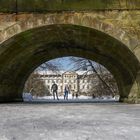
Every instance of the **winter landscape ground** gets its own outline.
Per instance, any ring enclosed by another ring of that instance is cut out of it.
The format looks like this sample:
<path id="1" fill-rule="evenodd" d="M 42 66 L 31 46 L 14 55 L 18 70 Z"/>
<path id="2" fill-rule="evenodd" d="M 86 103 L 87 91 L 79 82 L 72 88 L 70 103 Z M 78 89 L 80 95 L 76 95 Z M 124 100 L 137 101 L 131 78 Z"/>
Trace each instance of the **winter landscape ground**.
<path id="1" fill-rule="evenodd" d="M 88 103 L 83 104 L 79 103 L 63 104 L 46 103 L 42 104 L 36 102 L 36 103 L 2 104 L 0 106 L 1 113 L 0 114 L 0 140 L 139 140 L 140 136 L 140 105 L 135 104 L 124 104 L 116 102 L 102 103 Z"/>

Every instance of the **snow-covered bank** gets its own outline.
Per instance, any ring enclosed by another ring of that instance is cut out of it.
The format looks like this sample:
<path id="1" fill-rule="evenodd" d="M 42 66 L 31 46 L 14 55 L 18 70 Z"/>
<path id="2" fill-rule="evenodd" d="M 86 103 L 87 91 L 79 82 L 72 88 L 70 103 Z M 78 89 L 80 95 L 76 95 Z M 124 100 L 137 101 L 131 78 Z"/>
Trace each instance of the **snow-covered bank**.
<path id="1" fill-rule="evenodd" d="M 81 95 L 77 97 L 79 98 L 74 97 L 74 99 L 71 94 L 69 94 L 68 99 L 71 100 L 83 100 L 81 101 L 87 100 L 91 100 L 89 101 L 93 100 L 98 101 L 103 101 L 101 100 L 105 101 L 103 100 L 112 101 L 119 101 L 119 96 L 115 96 L 113 99 L 111 96 L 103 96 L 99 98 L 94 98 L 94 100 L 91 96 L 87 96 Z M 37 100 L 35 101 L 42 100 L 53 100 L 53 96 L 45 96 L 41 97 L 33 96 L 29 93 L 24 93 L 23 96 L 23 100 L 26 101 L 33 101 Z M 61 101 L 64 100 L 64 96 L 59 96 L 59 98 Z"/>

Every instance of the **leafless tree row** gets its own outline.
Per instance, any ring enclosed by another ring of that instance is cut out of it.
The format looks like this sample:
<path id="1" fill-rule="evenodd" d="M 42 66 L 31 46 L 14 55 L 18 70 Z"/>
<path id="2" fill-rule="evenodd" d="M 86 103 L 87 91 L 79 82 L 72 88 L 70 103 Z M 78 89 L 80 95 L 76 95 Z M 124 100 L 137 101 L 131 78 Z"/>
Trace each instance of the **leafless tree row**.
<path id="1" fill-rule="evenodd" d="M 83 75 L 79 76 L 79 80 L 82 79 L 86 79 L 84 78 L 91 80 L 89 79 L 96 80 L 92 83 L 92 87 L 90 93 L 86 93 L 86 95 L 95 96 L 95 97 L 99 96 L 109 95 L 114 96 L 119 94 L 117 84 L 112 74 L 105 68 L 103 66 L 92 61 L 84 58 L 70 57 L 69 58 L 70 62 L 69 63 L 73 65 L 73 68 L 70 69 L 70 71 L 84 71 Z M 39 75 L 37 71 L 44 70 L 50 70 L 54 72 L 59 71 L 61 66 L 61 65 L 57 66 L 54 64 L 49 62 L 45 62 L 47 63 L 42 64 L 36 71 L 31 74 L 26 83 L 25 86 L 24 92 L 30 92 L 35 96 L 45 96 L 50 95 L 50 93 L 45 84 L 45 81 L 41 79 L 40 74 Z M 80 95 L 80 91 L 78 91 L 79 93 Z M 62 59 L 64 59 L 63 57 Z M 90 75 L 89 73 L 90 71 Z"/>
<path id="2" fill-rule="evenodd" d="M 95 81 L 92 85 L 91 94 L 95 96 L 111 95 L 112 96 L 118 95 L 119 93 L 118 89 L 117 84 L 112 74 L 105 68 L 103 66 L 92 61 L 84 58 L 71 57 L 70 60 L 71 58 L 71 60 L 74 64 L 74 69 L 75 71 L 79 70 L 83 70 L 86 72 L 79 78 L 83 78 L 83 79 L 88 77 L 89 79 L 96 79 L 96 78 L 93 78 L 96 76 L 97 77 L 96 84 Z M 88 75 L 88 72 L 92 72 L 92 74 Z"/>

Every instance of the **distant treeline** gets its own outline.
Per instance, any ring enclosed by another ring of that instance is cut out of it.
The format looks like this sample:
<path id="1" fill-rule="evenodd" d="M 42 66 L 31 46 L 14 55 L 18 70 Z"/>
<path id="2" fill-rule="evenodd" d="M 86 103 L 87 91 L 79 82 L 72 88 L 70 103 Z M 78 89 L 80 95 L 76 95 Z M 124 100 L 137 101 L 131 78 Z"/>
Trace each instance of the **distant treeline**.
<path id="1" fill-rule="evenodd" d="M 103 9 L 136 9 L 134 8 L 139 9 L 140 7 L 140 0 L 0 0 L 0 12 L 18 12 L 42 12 L 54 10 L 52 11 L 70 10 L 74 10 L 72 11 L 79 10 L 86 10 Z"/>

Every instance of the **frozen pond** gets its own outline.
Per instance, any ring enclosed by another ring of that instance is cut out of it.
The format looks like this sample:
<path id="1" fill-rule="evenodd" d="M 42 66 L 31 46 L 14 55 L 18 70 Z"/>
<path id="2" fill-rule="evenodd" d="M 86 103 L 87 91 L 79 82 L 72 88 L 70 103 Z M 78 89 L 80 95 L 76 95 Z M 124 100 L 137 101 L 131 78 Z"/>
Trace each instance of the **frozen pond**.
<path id="1" fill-rule="evenodd" d="M 40 104 L 36 103 L 32 104 L 33 103 L 27 104 L 24 103 L 20 104 L 1 104 L 0 107 L 1 112 L 0 115 L 0 140 L 140 140 L 140 105 L 136 105 L 116 103 L 104 103 L 74 104 L 75 103 L 69 104 Z"/>

